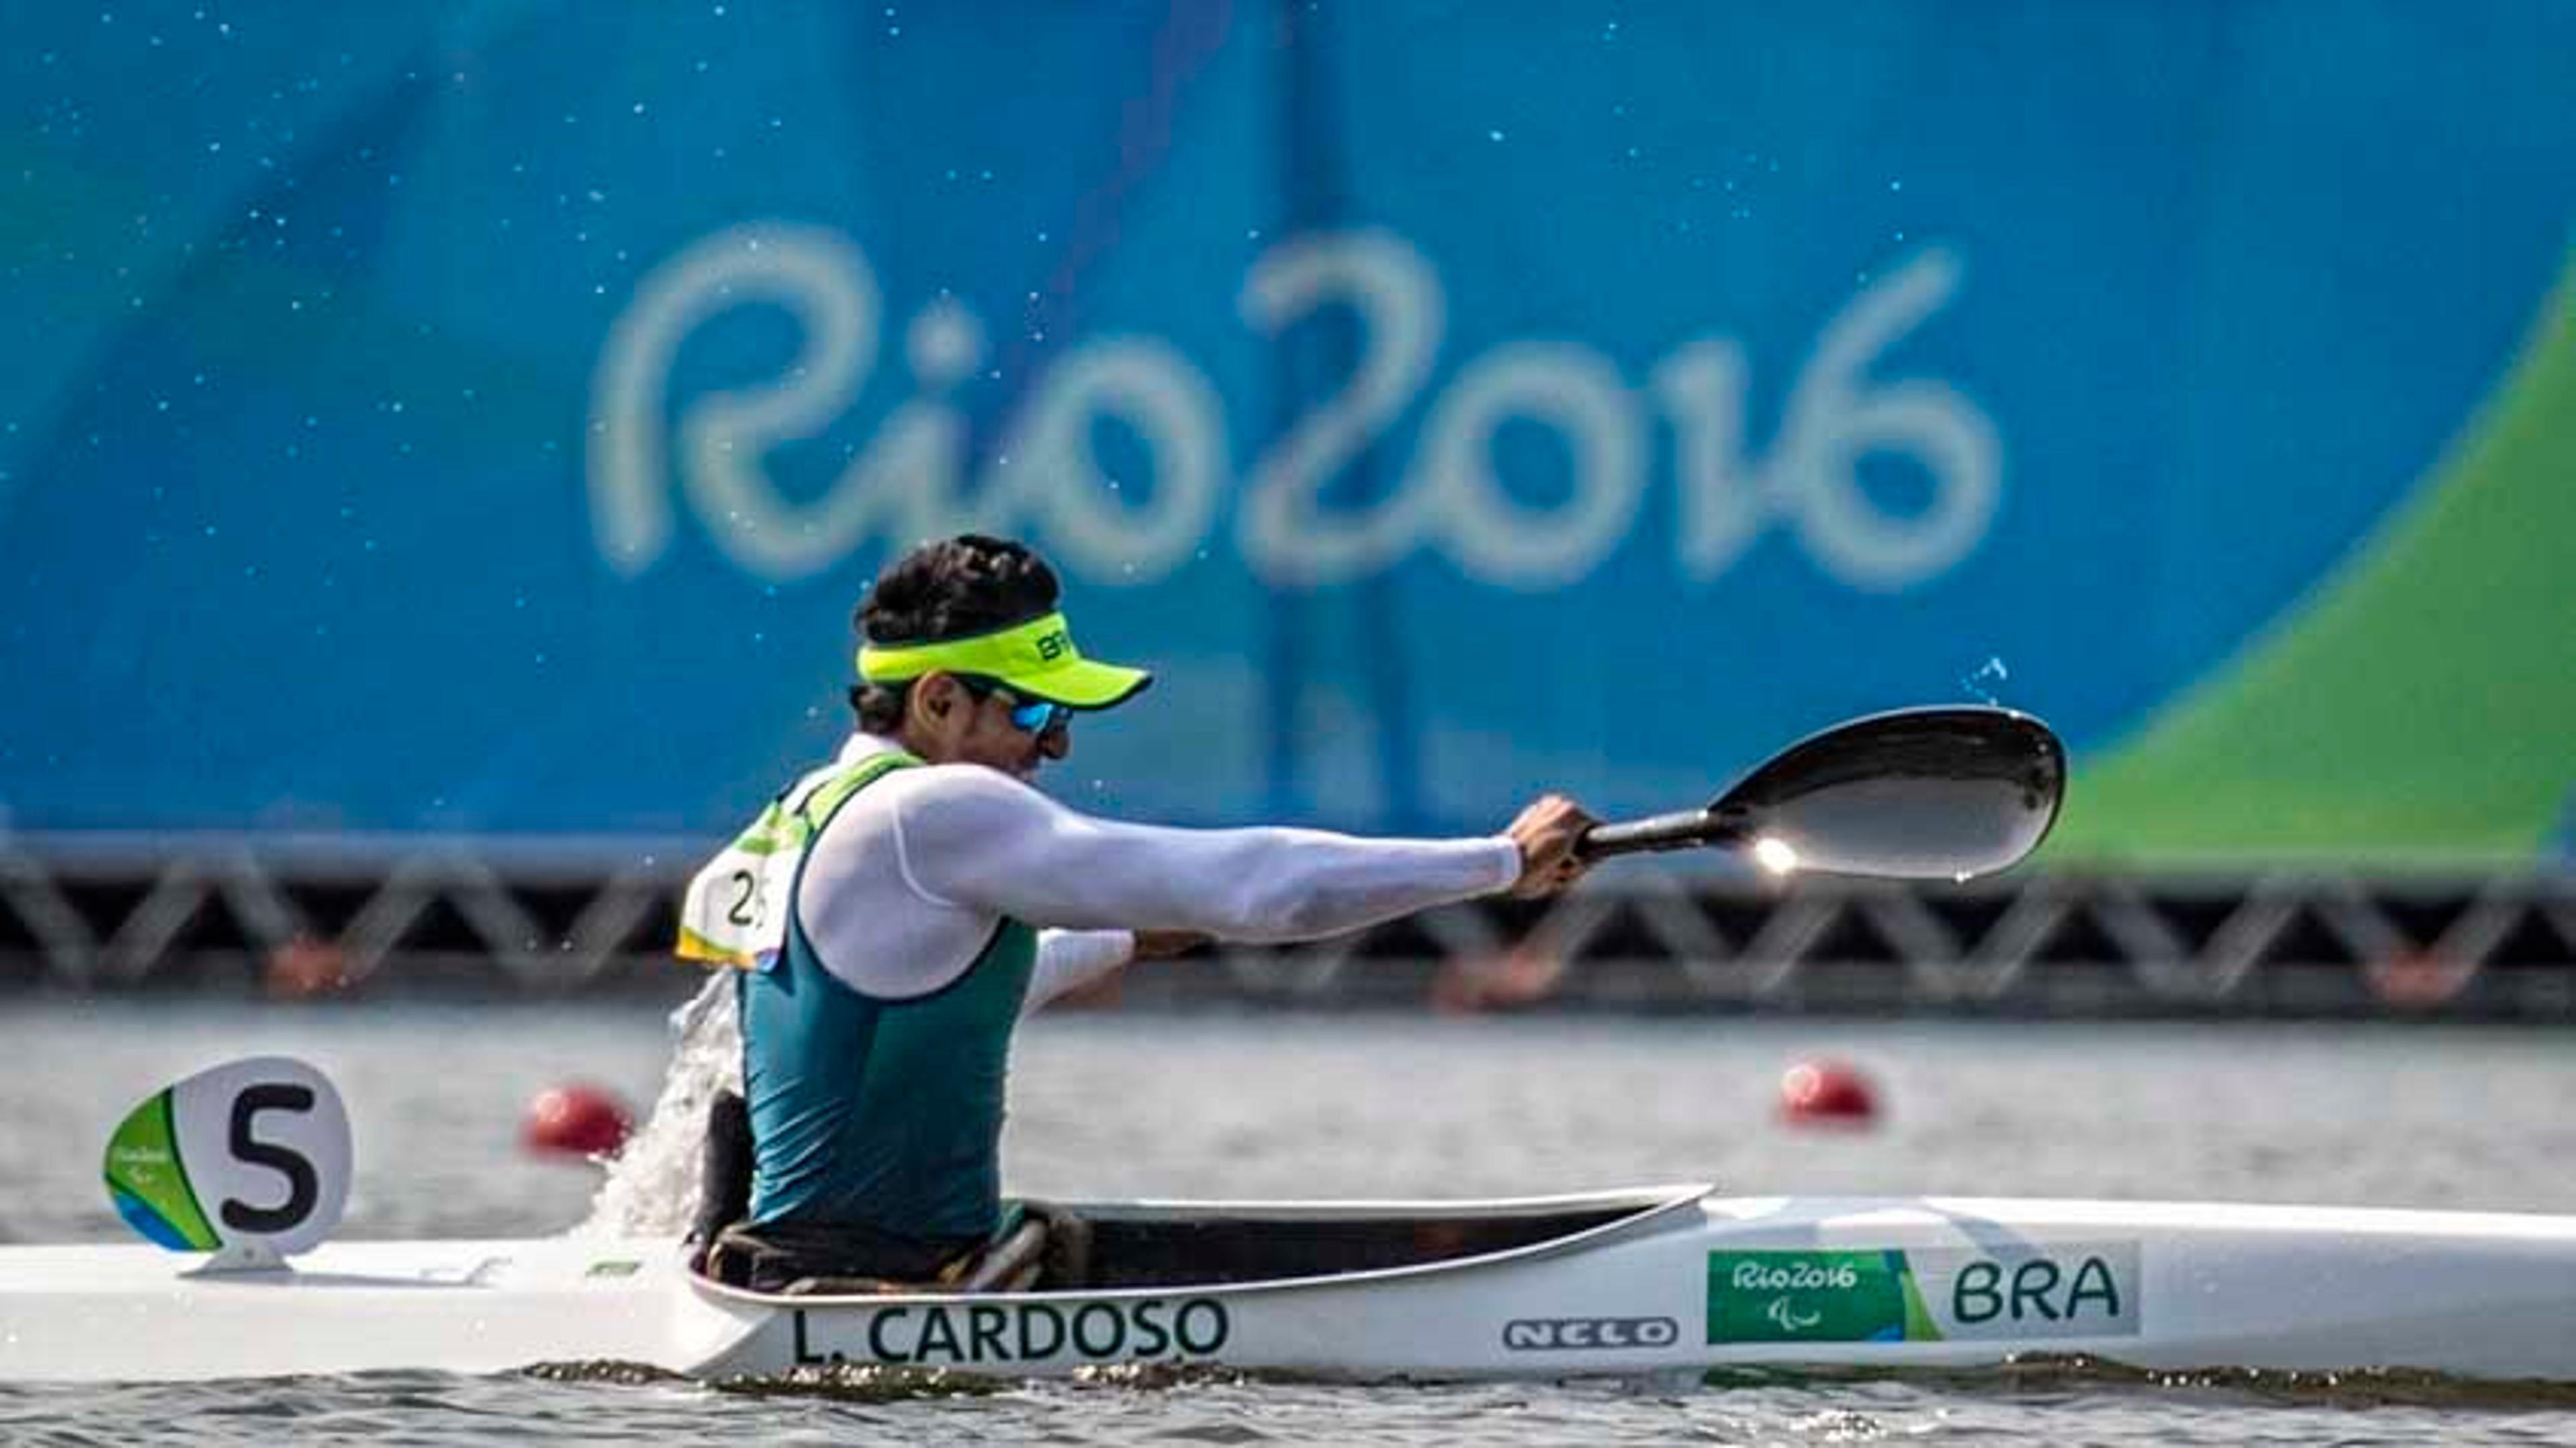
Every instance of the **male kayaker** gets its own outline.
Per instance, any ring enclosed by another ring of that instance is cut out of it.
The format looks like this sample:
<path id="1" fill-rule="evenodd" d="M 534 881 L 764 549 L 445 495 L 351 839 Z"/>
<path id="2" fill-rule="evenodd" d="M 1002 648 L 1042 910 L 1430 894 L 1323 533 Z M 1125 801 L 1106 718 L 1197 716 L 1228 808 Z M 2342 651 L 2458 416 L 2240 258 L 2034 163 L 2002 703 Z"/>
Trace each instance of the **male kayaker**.
<path id="1" fill-rule="evenodd" d="M 1148 686 L 1148 673 L 1083 657 L 1060 610 L 1057 576 L 1035 552 L 1015 542 L 968 534 L 918 547 L 883 570 L 858 610 L 857 727 L 833 762 L 800 778 L 692 884 L 683 912 L 682 955 L 741 967 L 738 1001 L 752 1161 L 747 1218 L 718 1235 L 710 1257 L 728 1277 L 769 1289 L 810 1277 L 957 1282 L 1004 1223 L 998 1160 L 1010 1039 L 1024 1011 L 1147 954 L 1173 951 L 1198 938 L 1280 942 L 1346 932 L 1439 904 L 1497 892 L 1550 894 L 1584 872 L 1574 846 L 1593 818 L 1559 795 L 1535 799 L 1501 835 L 1451 840 L 1369 839 L 1300 828 L 1178 829 L 1114 822 L 1064 808 L 1030 785 L 1043 763 L 1067 756 L 1073 715 L 1117 706 Z"/>

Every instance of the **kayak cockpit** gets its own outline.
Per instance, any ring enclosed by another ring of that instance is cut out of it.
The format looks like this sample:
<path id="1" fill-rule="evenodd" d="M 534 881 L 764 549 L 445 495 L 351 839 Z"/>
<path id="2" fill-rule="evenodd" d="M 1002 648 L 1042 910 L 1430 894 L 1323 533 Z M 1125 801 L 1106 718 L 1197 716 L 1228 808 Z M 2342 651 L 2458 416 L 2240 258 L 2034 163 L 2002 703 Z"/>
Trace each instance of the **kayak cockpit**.
<path id="1" fill-rule="evenodd" d="M 1417 1208 L 1285 1213 L 1253 1207 L 1170 1214 L 1135 1214 L 1108 1209 L 1081 1209 L 1090 1235 L 1086 1289 L 1231 1285 L 1349 1275 L 1430 1266 L 1582 1239 L 1699 1198 L 1705 1189 L 1692 1187 L 1647 1195 Z"/>
<path id="2" fill-rule="evenodd" d="M 1578 1240 L 1700 1200 L 1712 1187 L 1697 1182 L 1576 1195 L 1463 1202 L 1260 1203 L 1256 1202 L 1019 1204 L 1003 1231 L 973 1257 L 959 1261 L 935 1281 L 903 1281 L 831 1270 L 763 1272 L 726 1253 L 736 1234 L 750 1197 L 751 1137 L 747 1112 L 739 1095 L 726 1091 L 710 1107 L 705 1153 L 704 1196 L 691 1240 L 718 1246 L 691 1254 L 695 1274 L 717 1286 L 785 1296 L 898 1294 L 918 1292 L 1063 1291 L 1266 1283 L 1421 1268 Z"/>
<path id="3" fill-rule="evenodd" d="M 1216 1288 L 1404 1273 L 1494 1257 L 1567 1251 L 1633 1232 L 1655 1230 L 1684 1209 L 1696 1213 L 1708 1186 L 1692 1184 L 1589 1195 L 1468 1202 L 1257 1203 L 1221 1202 L 1021 1203 L 1013 1227 L 957 1270 L 929 1283 L 820 1273 L 766 1288 L 696 1264 L 702 1281 L 751 1296 L 787 1298 Z"/>

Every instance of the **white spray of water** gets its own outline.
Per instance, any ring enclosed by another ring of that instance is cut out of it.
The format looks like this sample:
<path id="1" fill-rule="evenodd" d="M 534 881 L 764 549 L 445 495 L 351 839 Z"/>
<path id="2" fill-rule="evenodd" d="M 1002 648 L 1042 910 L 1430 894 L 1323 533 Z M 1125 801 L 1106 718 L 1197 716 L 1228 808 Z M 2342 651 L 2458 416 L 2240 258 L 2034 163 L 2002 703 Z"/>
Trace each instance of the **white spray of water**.
<path id="1" fill-rule="evenodd" d="M 699 993 L 669 1017 L 675 1047 L 661 1093 L 644 1125 L 631 1135 L 623 1151 L 611 1161 L 588 1218 L 571 1234 L 584 1237 L 677 1236 L 688 1228 L 700 1197 L 703 1141 L 708 1109 L 719 1090 L 741 1090 L 741 1044 L 734 977 L 729 970 L 716 970 Z"/>

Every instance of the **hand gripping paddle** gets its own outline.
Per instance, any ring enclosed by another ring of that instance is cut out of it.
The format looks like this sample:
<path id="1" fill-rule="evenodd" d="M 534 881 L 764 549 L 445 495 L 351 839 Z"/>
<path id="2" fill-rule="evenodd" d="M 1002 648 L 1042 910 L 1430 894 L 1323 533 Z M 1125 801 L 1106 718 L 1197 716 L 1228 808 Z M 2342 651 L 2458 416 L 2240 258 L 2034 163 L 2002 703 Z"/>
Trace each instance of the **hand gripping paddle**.
<path id="1" fill-rule="evenodd" d="M 1863 717 L 1827 729 L 1787 748 L 1700 809 L 1594 827 L 1576 847 L 1587 862 L 1628 853 L 1707 847 L 1742 852 L 1776 874 L 1806 871 L 1898 878 L 1961 880 L 2010 867 L 2044 839 L 2059 811 L 2067 769 L 2063 747 L 2048 726 L 2031 716 L 2000 708 L 1959 706 L 1909 709 Z"/>

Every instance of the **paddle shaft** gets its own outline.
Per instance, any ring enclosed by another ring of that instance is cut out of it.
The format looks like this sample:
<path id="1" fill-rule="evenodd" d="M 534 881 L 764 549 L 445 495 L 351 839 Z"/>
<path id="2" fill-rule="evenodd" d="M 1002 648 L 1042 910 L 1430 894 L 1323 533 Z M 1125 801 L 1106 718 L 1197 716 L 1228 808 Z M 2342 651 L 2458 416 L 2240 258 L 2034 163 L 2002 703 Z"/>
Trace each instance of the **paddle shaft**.
<path id="1" fill-rule="evenodd" d="M 1576 856 L 1588 862 L 1629 854 L 1739 844 L 1748 832 L 1740 823 L 1726 819 L 1710 809 L 1702 808 L 1668 813 L 1631 821 L 1598 825 L 1587 831 L 1576 844 Z"/>

